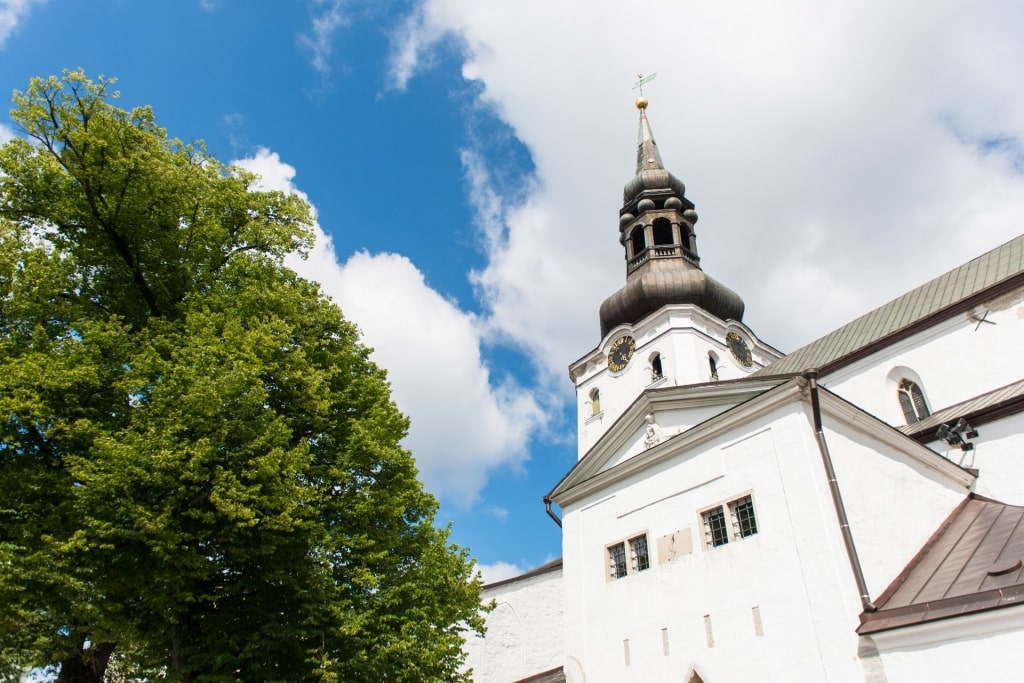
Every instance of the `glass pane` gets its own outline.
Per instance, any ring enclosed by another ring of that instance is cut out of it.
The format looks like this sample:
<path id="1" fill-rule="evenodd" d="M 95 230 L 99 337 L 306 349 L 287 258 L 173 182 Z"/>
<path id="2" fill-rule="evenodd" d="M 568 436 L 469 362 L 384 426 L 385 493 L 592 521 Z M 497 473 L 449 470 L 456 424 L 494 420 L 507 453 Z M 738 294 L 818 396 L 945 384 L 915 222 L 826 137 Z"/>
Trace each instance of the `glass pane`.
<path id="1" fill-rule="evenodd" d="M 620 578 L 626 576 L 627 572 L 627 568 L 625 552 L 625 547 L 623 543 L 619 543 L 608 548 L 611 572 L 612 578 Z"/>
<path id="2" fill-rule="evenodd" d="M 743 538 L 756 534 L 758 530 L 751 496 L 747 496 L 743 498 L 730 503 L 730 508 L 733 519 L 735 532 L 738 537 Z"/>
<path id="3" fill-rule="evenodd" d="M 702 514 L 705 529 L 706 541 L 708 545 L 715 547 L 726 544 L 729 541 L 725 514 L 723 508 L 719 507 Z"/>
<path id="4" fill-rule="evenodd" d="M 640 571 L 648 569 L 650 565 L 647 540 L 646 535 L 643 535 L 629 540 L 634 571 Z"/>

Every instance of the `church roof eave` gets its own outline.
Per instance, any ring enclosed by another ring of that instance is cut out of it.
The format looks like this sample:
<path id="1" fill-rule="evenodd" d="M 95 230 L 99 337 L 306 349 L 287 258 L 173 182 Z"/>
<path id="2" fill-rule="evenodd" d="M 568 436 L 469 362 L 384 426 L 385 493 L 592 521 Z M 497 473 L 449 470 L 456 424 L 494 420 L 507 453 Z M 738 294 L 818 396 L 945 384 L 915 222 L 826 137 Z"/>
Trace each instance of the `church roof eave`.
<path id="1" fill-rule="evenodd" d="M 944 274 L 869 312 L 759 370 L 755 374 L 765 376 L 798 372 L 807 367 L 816 367 L 823 375 L 841 368 L 952 316 L 971 311 L 975 307 L 1024 285 L 1024 234 Z"/>

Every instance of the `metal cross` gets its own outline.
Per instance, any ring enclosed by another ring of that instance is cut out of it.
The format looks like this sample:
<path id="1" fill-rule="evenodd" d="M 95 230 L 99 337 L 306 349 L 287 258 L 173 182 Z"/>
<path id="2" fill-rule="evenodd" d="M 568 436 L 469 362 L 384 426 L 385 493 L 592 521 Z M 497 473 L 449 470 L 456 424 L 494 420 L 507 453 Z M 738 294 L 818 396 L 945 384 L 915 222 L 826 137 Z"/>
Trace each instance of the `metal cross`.
<path id="1" fill-rule="evenodd" d="M 632 89 L 639 89 L 640 93 L 640 97 L 643 97 L 643 92 L 642 87 L 656 77 L 657 73 L 655 72 L 645 77 L 642 73 L 638 74 L 638 81 L 633 85 Z"/>
<path id="2" fill-rule="evenodd" d="M 975 328 L 975 332 L 980 328 L 983 323 L 985 323 L 993 325 L 998 324 L 994 321 L 987 320 L 987 317 L 990 312 L 991 311 L 987 310 L 979 319 L 977 315 L 972 313 L 972 319 L 978 323 Z"/>

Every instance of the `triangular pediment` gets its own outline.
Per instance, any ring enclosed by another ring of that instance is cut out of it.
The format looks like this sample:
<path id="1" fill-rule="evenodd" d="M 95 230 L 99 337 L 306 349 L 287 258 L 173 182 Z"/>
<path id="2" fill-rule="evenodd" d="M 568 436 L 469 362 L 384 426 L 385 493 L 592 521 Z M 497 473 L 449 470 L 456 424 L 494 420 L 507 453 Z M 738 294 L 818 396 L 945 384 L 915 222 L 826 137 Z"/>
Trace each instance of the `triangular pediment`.
<path id="1" fill-rule="evenodd" d="M 724 415 L 784 385 L 794 384 L 795 379 L 771 378 L 766 380 L 742 380 L 648 390 L 639 396 L 633 403 L 569 472 L 551 493 L 553 497 L 604 473 L 628 464 L 632 467 L 643 466 L 644 461 L 655 460 L 668 449 L 670 444 L 699 430 L 705 430 Z M 657 438 L 648 439 L 649 414 L 653 419 Z"/>

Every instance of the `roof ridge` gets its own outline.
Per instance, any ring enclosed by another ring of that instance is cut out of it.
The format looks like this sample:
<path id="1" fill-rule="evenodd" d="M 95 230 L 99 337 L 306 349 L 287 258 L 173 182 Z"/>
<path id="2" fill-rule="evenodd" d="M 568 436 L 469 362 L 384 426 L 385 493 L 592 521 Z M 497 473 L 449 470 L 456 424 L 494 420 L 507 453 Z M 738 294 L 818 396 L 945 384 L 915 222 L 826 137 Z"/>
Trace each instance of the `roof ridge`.
<path id="1" fill-rule="evenodd" d="M 934 278 L 872 309 L 752 374 L 756 378 L 796 372 L 808 367 L 816 367 L 824 375 L 871 353 L 883 346 L 1002 293 L 1024 284 L 1024 233 Z"/>

